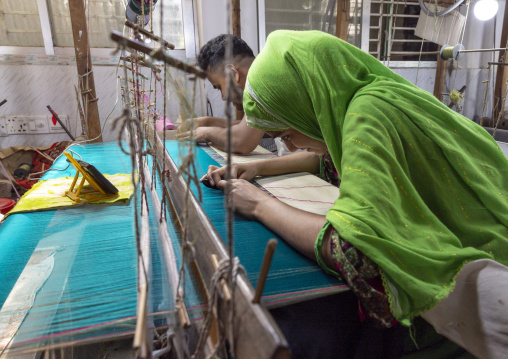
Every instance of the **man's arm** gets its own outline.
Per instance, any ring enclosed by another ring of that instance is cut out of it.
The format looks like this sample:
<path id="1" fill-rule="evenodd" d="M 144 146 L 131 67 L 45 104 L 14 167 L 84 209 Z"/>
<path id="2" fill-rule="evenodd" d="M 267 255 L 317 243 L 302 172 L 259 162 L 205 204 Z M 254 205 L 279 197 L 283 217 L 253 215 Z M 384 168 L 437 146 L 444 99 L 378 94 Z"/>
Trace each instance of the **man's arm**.
<path id="1" fill-rule="evenodd" d="M 184 120 L 177 130 L 177 134 L 183 134 L 187 133 L 192 125 L 195 129 L 199 127 L 223 127 L 223 128 L 227 127 L 227 119 L 215 117 L 207 116 L 192 118 Z M 235 125 L 241 122 L 241 120 L 234 120 L 231 122 Z"/>
<path id="2" fill-rule="evenodd" d="M 227 119 L 223 118 L 204 116 L 205 117 L 200 117 L 196 118 L 195 127 L 221 127 L 226 128 L 227 126 Z M 234 125 L 238 124 L 242 121 L 240 120 L 233 120 L 232 123 Z"/>
<path id="3" fill-rule="evenodd" d="M 232 144 L 233 152 L 243 154 L 249 153 L 255 149 L 264 135 L 264 131 L 252 128 L 247 125 L 245 116 L 240 122 L 241 123 L 232 126 Z M 208 143 L 224 151 L 227 150 L 227 127 L 199 127 L 194 130 L 193 138 L 197 142 Z M 177 134 L 177 139 L 182 140 L 187 140 L 191 137 L 187 131 L 186 133 Z"/>

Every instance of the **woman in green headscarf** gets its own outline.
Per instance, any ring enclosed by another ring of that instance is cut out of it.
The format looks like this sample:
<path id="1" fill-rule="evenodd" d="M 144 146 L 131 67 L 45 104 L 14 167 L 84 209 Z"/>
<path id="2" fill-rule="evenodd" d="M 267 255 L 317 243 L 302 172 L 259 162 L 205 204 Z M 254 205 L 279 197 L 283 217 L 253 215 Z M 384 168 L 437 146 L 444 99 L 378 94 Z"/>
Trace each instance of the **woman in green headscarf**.
<path id="1" fill-rule="evenodd" d="M 243 214 L 261 221 L 309 257 L 315 248 L 315 258 L 324 270 L 344 276 L 364 306 L 377 305 L 362 297 L 386 296 L 384 303 L 392 317 L 378 308 L 366 308 L 367 315 L 379 320 L 386 326 L 391 326 L 393 317 L 407 326 L 413 318 L 434 307 L 453 290 L 456 276 L 466 263 L 481 259 L 489 259 L 508 265 L 508 161 L 495 141 L 483 128 L 448 108 L 430 94 L 418 88 L 383 65 L 378 60 L 341 40 L 321 32 L 276 31 L 268 37 L 265 47 L 250 68 L 244 95 L 244 108 L 249 126 L 264 130 L 285 140 L 290 146 L 320 153 L 329 151 L 341 179 L 340 195 L 326 216 L 313 215 L 294 209 L 268 197 L 246 181 L 234 180 L 233 193 L 236 208 Z M 359 254 L 362 259 L 360 265 L 354 261 Z"/>

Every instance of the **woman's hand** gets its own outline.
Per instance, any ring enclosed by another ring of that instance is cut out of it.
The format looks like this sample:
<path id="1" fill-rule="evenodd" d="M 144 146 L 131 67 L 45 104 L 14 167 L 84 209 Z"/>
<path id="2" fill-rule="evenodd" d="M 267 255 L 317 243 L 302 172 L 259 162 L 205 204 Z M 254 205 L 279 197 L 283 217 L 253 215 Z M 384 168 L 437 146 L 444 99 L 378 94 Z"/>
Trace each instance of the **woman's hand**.
<path id="1" fill-rule="evenodd" d="M 240 163 L 242 164 L 233 163 L 231 166 L 231 179 L 243 179 L 248 181 L 252 179 L 258 175 L 258 168 L 255 162 L 251 162 L 249 163 Z M 200 179 L 200 183 L 207 178 L 213 188 L 222 180 L 226 179 L 227 170 L 227 166 L 222 167 L 213 166 L 209 166 L 207 174 Z"/>
<path id="2" fill-rule="evenodd" d="M 259 221 L 281 237 L 303 254 L 309 258 L 315 260 L 314 245 L 317 237 L 326 221 L 325 215 L 319 215 L 301 210 L 290 206 L 272 197 L 268 194 L 245 180 L 239 179 L 233 179 L 231 182 L 231 193 L 229 199 L 235 211 L 247 218 Z M 217 187 L 224 191 L 228 181 L 222 180 L 217 183 Z"/>
<path id="3" fill-rule="evenodd" d="M 274 200 L 275 199 L 249 182 L 242 179 L 233 179 L 231 182 L 231 191 L 229 200 L 231 201 L 234 209 L 248 219 L 259 219 L 260 208 L 261 206 L 266 206 L 268 201 Z M 217 187 L 224 191 L 225 191 L 228 181 L 222 180 L 217 183 Z"/>

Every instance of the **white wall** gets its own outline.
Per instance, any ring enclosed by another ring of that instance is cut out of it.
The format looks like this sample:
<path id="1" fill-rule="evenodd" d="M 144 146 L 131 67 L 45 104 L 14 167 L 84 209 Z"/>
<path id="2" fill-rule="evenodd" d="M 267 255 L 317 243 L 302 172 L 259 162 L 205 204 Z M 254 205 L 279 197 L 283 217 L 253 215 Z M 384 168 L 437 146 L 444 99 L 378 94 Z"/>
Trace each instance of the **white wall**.
<path id="1" fill-rule="evenodd" d="M 0 64 L 0 81 L 2 85 L 0 89 L 0 101 L 6 98 L 8 102 L 0 107 L 0 116 L 17 115 L 36 116 L 50 114 L 46 106 L 50 105 L 58 115 L 68 115 L 70 124 L 70 132 L 74 135 L 80 135 L 81 133 L 74 86 L 78 84 L 76 64 L 62 65 L 5 65 Z M 103 142 L 116 141 L 118 134 L 118 129 L 112 130 L 113 119 L 121 114 L 122 106 L 121 96 L 117 82 L 117 75 L 123 76 L 123 68 L 117 73 L 116 66 L 99 66 L 93 66 L 101 126 L 103 130 Z M 49 146 L 58 141 L 70 140 L 66 133 L 58 134 L 12 135 L 5 137 L 0 137 L 0 149 L 17 145 L 38 147 Z M 169 92 L 174 94 L 168 98 L 166 108 L 168 118 L 176 120 L 179 115 L 178 100 L 172 89 L 168 86 Z M 157 84 L 157 108 L 161 115 L 163 111 L 162 90 L 161 83 Z M 169 72 L 185 86 L 182 73 L 174 69 Z M 141 71 L 148 77 L 150 72 L 145 68 Z M 149 85 L 147 80 L 146 85 L 148 90 Z M 191 82 L 186 84 L 191 87 Z M 188 93 L 193 91 L 189 88 Z"/>
<path id="2" fill-rule="evenodd" d="M 70 131 L 73 135 L 81 135 L 80 124 L 77 124 L 77 104 L 75 92 L 73 85 L 77 85 L 77 71 L 75 66 L 65 65 L 0 65 L 0 81 L 2 85 L 1 98 L 6 98 L 8 102 L 0 108 L 0 116 L 16 115 L 37 116 L 50 114 L 46 106 L 50 105 L 59 115 L 69 115 Z M 94 70 L 96 89 L 99 100 L 98 104 L 102 124 L 104 124 L 108 114 L 114 106 L 116 94 L 115 67 L 109 66 L 95 66 Z M 0 137 L 0 148 L 10 147 L 15 145 L 48 146 L 57 141 L 71 140 L 66 133 L 60 134 L 12 135 L 5 137 Z M 114 136 L 107 126 L 104 135 L 105 141 L 112 141 Z M 114 117 L 120 112 L 117 108 L 110 117 Z"/>

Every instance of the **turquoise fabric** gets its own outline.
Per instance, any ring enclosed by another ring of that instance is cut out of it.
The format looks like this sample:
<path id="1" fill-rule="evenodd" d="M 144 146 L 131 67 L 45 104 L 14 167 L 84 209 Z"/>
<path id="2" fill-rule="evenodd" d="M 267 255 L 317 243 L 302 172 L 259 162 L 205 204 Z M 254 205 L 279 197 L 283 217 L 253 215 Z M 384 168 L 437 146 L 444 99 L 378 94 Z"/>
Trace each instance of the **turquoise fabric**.
<path id="1" fill-rule="evenodd" d="M 270 238 L 276 238 L 278 242 L 263 294 L 263 302 L 271 308 L 289 300 L 301 300 L 334 292 L 347 290 L 346 285 L 340 280 L 322 272 L 316 264 L 300 254 L 274 233 L 258 222 L 247 219 L 235 213 L 234 220 L 234 251 L 240 262 L 246 269 L 248 278 L 252 284 L 256 286 L 266 245 Z M 223 193 L 219 190 L 201 186 L 203 197 L 202 207 L 223 240 L 227 238 L 226 215 Z M 205 174 L 209 165 L 219 165 L 201 148 L 196 148 L 196 164 L 197 174 L 199 178 Z M 178 141 L 166 141 L 166 150 L 178 166 L 181 162 L 182 150 Z M 195 185 L 191 185 L 192 192 L 197 196 L 197 189 Z"/>
<path id="2" fill-rule="evenodd" d="M 136 321 L 137 289 L 137 260 L 134 233 L 134 200 L 126 204 L 106 205 L 85 205 L 68 209 L 12 214 L 0 226 L 0 306 L 2 306 L 32 255 L 43 248 L 49 248 L 49 253 L 54 253 L 54 267 L 50 275 L 36 294 L 34 303 L 17 332 L 12 344 L 17 348 L 39 348 L 45 345 L 66 343 L 72 341 L 77 343 L 96 339 L 133 333 Z M 152 260 L 151 312 L 156 326 L 172 324 L 166 321 L 166 317 L 173 309 L 172 294 L 166 274 L 165 264 L 160 255 L 158 235 L 158 222 L 152 210 L 150 214 L 150 237 Z M 103 173 L 131 173 L 130 158 L 121 152 L 117 142 L 70 147 L 84 159 Z M 202 317 L 201 304 L 205 301 L 200 288 L 195 288 L 192 280 L 188 274 L 185 281 L 186 303 L 192 320 Z M 67 169 L 63 171 L 49 171 L 43 179 L 73 176 L 75 171 L 62 155 L 51 168 Z M 178 233 L 169 225 L 170 236 L 174 242 L 177 266 L 181 264 L 181 256 Z M 0 321 L 16 313 L 4 309 L 0 314 Z M 168 212 L 168 222 L 173 221 L 172 214 Z M 160 184 L 157 188 L 160 197 L 162 193 Z M 152 200 L 148 196 L 149 206 Z"/>

